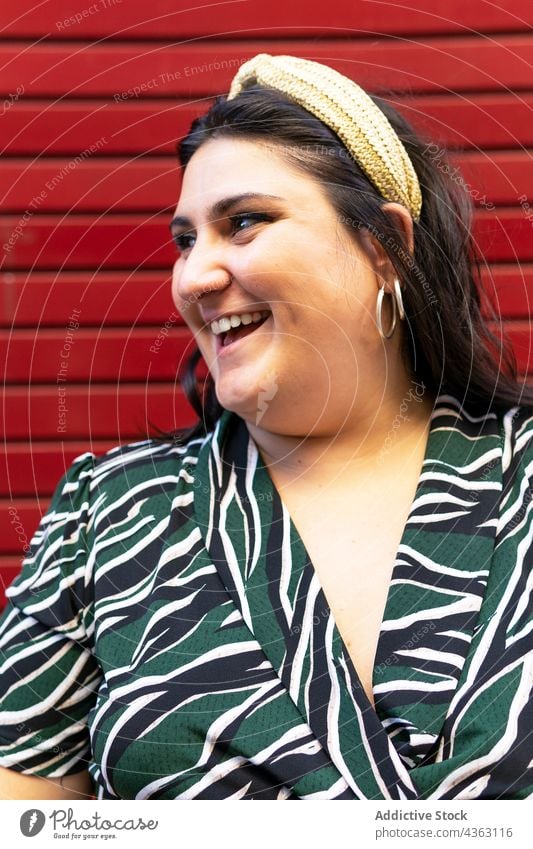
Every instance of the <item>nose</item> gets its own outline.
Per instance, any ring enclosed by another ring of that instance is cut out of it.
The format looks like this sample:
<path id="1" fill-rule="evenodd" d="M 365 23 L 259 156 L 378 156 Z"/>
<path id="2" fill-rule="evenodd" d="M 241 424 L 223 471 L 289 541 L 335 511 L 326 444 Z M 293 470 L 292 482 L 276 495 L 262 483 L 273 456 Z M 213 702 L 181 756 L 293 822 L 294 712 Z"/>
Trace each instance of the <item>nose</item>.
<path id="1" fill-rule="evenodd" d="M 189 302 L 198 300 L 207 293 L 222 290 L 231 282 L 232 276 L 225 263 L 222 246 L 206 237 L 202 238 L 198 235 L 193 247 L 175 265 L 175 286 L 177 294 L 182 301 Z"/>

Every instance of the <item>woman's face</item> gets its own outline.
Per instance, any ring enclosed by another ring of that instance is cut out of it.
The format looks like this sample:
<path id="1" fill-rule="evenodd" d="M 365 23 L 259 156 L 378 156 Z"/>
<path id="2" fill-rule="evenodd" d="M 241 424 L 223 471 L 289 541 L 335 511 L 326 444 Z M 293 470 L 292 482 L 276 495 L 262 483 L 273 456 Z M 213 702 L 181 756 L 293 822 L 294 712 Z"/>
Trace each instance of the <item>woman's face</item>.
<path id="1" fill-rule="evenodd" d="M 324 434 L 341 426 L 361 403 L 375 404 L 383 394 L 387 365 L 384 345 L 375 325 L 375 304 L 380 281 L 371 251 L 365 250 L 348 234 L 319 184 L 286 163 L 273 146 L 233 139 L 210 140 L 194 154 L 185 170 L 181 194 L 172 227 L 180 252 L 173 271 L 173 299 L 192 332 L 215 381 L 217 397 L 224 408 L 235 411 L 253 425 L 289 435 Z M 397 343 L 398 332 L 386 344 Z"/>

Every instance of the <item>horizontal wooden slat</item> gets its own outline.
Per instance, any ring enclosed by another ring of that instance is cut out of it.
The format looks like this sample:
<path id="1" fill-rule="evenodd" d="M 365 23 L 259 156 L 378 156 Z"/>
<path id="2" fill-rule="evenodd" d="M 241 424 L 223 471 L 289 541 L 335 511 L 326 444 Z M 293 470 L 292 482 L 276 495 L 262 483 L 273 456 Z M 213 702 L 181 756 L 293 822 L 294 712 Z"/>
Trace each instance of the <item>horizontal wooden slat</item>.
<path id="1" fill-rule="evenodd" d="M 148 387 L 144 385 L 102 386 L 94 384 L 90 388 L 78 386 L 69 387 L 63 403 L 58 393 L 58 387 L 34 387 L 28 395 L 28 389 L 9 387 L 3 391 L 3 420 L 1 428 L 7 440 L 56 439 L 58 443 L 82 439 L 114 439 L 118 442 L 145 438 L 154 426 L 166 430 L 188 426 L 197 419 L 182 392 L 173 384 L 158 384 Z M 61 410 L 62 405 L 67 408 L 66 414 Z"/>
<path id="2" fill-rule="evenodd" d="M 516 357 L 517 366 L 519 374 L 529 377 L 533 377 L 533 336 L 530 322 L 525 321 L 521 322 L 505 322 L 504 328 Z M 499 330 L 497 326 L 491 325 L 496 335 L 499 336 Z"/>
<path id="3" fill-rule="evenodd" d="M 89 161 L 116 154 L 136 155 L 140 153 L 165 154 L 177 162 L 176 144 L 186 133 L 195 117 L 207 111 L 211 99 L 199 103 L 156 99 L 148 101 L 135 98 L 117 104 L 112 100 L 42 101 L 23 97 L 3 114 L 3 135 L 0 145 L 3 155 L 32 155 L 40 157 L 47 154 L 76 156 L 92 147 Z M 529 92 L 510 92 L 503 93 L 450 95 L 389 96 L 391 101 L 427 138 L 434 138 L 447 147 L 521 148 L 533 146 L 533 94 Z"/>
<path id="4" fill-rule="evenodd" d="M 169 270 L 176 259 L 176 253 L 169 231 L 170 215 L 70 215 L 48 216 L 36 214 L 25 220 L 24 215 L 4 216 L 0 221 L 0 237 L 5 255 L 3 269 L 9 268 L 92 269 L 104 266 L 108 269 L 149 267 Z"/>
<path id="5" fill-rule="evenodd" d="M 193 104 L 180 100 L 161 100 L 145 101 L 134 99 L 119 103 L 91 99 L 71 102 L 64 100 L 45 102 L 24 97 L 7 109 L 3 117 L 4 130 L 0 148 L 4 154 L 32 154 L 38 156 L 51 153 L 55 155 L 66 154 L 78 155 L 90 149 L 91 159 L 122 153 L 162 153 L 176 157 L 176 143 L 186 133 L 195 117 L 207 111 L 210 101 Z"/>
<path id="6" fill-rule="evenodd" d="M 470 152 L 462 155 L 450 157 L 452 179 L 461 185 L 477 206 L 491 204 L 506 206 L 519 205 L 525 201 L 533 201 L 533 150 L 516 151 Z M 437 167 L 443 168 L 443 161 L 436 150 L 438 145 L 432 144 L 426 148 L 426 155 L 433 159 Z M 458 167 L 459 171 L 454 170 Z"/>
<path id="7" fill-rule="evenodd" d="M 529 92 L 510 91 L 505 93 L 475 93 L 460 95 L 429 95 L 390 97 L 390 102 L 399 109 L 412 124 L 428 139 L 434 139 L 450 148 L 516 148 L 533 147 L 533 94 Z"/>
<path id="8" fill-rule="evenodd" d="M 228 42 L 183 44 L 142 42 L 136 45 L 107 43 L 74 45 L 17 43 L 0 45 L 1 93 L 8 97 L 22 88 L 25 96 L 55 97 L 106 96 L 127 100 L 133 97 L 198 97 L 227 93 L 231 80 L 242 63 L 260 52 L 279 54 L 279 41 Z M 283 52 L 325 63 L 374 91 L 414 92 L 497 91 L 531 88 L 531 66 L 533 62 L 533 40 L 530 35 L 505 35 L 495 39 L 443 37 L 417 41 L 388 39 L 301 41 L 289 39 L 283 42 Z"/>
<path id="9" fill-rule="evenodd" d="M 68 272 L 57 274 L 50 272 L 0 272 L 0 326 L 9 327 L 39 326 L 66 327 L 75 309 L 79 326 L 95 326 L 110 325 L 119 326 L 148 325 L 161 326 L 175 318 L 174 307 L 171 296 L 171 276 L 166 270 L 156 271 L 115 272 L 102 270 L 94 274 L 81 272 Z M 180 315 L 177 324 L 183 323 Z"/>
<path id="10" fill-rule="evenodd" d="M 5 363 L 4 378 L 7 383 L 55 383 L 66 388 L 72 383 L 112 382 L 119 384 L 130 381 L 172 381 L 196 346 L 189 329 L 176 327 L 177 313 L 173 313 L 174 320 L 170 319 L 164 327 L 129 330 L 75 328 L 75 321 L 62 330 L 45 329 L 35 330 L 0 331 L 0 361 Z"/>
<path id="11" fill-rule="evenodd" d="M 504 261 L 520 261 L 533 260 L 533 222 L 527 218 L 529 213 L 524 209 L 497 208 L 495 214 L 485 209 L 477 211 L 474 223 L 474 240 L 479 253 L 488 262 Z"/>
<path id="12" fill-rule="evenodd" d="M 27 548 L 42 514 L 45 510 L 47 505 L 46 501 L 40 501 L 32 499 L 17 499 L 13 500 L 0 500 L 0 555 L 9 554 L 22 555 Z"/>
<path id="13" fill-rule="evenodd" d="M 6 444 L 0 450 L 0 497 L 8 499 L 17 499 L 23 497 L 51 496 L 61 476 L 75 458 L 88 451 L 100 455 L 116 445 L 118 440 L 102 441 L 87 439 L 76 442 L 40 442 L 36 441 Z"/>
<path id="14" fill-rule="evenodd" d="M 181 172 L 176 162 L 169 158 L 156 157 L 150 158 L 83 160 L 76 165 L 76 160 L 51 158 L 34 162 L 29 159 L 16 159 L 4 160 L 0 165 L 0 198 L 4 211 L 26 211 L 37 196 L 39 212 L 69 211 L 78 212 L 110 210 L 118 212 L 122 210 L 171 211 L 177 204 L 181 183 Z"/>
<path id="15" fill-rule="evenodd" d="M 0 222 L 0 243 L 5 245 L 4 269 L 28 268 L 55 269 L 136 268 L 163 268 L 168 272 L 177 256 L 168 228 L 170 215 L 127 215 L 34 215 L 24 224 L 24 216 L 5 215 Z M 477 211 L 474 232 L 482 256 L 489 262 L 533 260 L 533 226 L 527 208 L 498 208 L 495 213 L 483 208 Z"/>
<path id="16" fill-rule="evenodd" d="M 481 277 L 483 289 L 487 294 L 499 316 L 512 319 L 531 319 L 533 300 L 533 264 L 524 263 L 520 265 L 508 264 L 489 267 L 485 266 L 481 267 Z"/>
<path id="17" fill-rule="evenodd" d="M 85 160 L 72 168 L 73 160 L 55 158 L 37 162 L 27 159 L 9 159 L 0 164 L 0 198 L 5 212 L 25 212 L 37 197 L 39 213 L 64 211 L 68 212 L 113 211 L 172 211 L 177 204 L 181 187 L 181 172 L 173 161 L 165 157 L 143 158 L 137 159 L 102 158 L 96 161 Z M 444 162 L 445 150 L 437 142 L 425 145 L 426 157 L 442 171 L 452 171 L 454 181 L 463 186 L 476 205 L 490 204 L 517 205 L 523 195 L 533 199 L 533 151 L 514 151 L 470 152 L 449 157 L 449 163 Z"/>
<path id="18" fill-rule="evenodd" d="M 12 9 L 10 16 L 4 12 L 3 34 L 11 37 L 94 38 L 98 37 L 121 38 L 223 36 L 230 33 L 232 38 L 298 35 L 312 38 L 339 28 L 341 34 L 356 38 L 367 31 L 381 33 L 385 26 L 387 32 L 393 34 L 445 32 L 463 32 L 471 27 L 475 32 L 514 31 L 533 26 L 532 8 L 528 0 L 515 0 L 506 6 L 483 0 L 447 0 L 445 8 L 440 0 L 411 0 L 408 5 L 397 0 L 354 3 L 354 0 L 338 0 L 327 7 L 327 21 L 323 3 L 315 0 L 272 0 L 267 4 L 247 0 L 236 2 L 178 4 L 173 0 L 159 0 L 153 8 L 138 0 L 102 0 L 86 6 L 73 6 L 69 0 L 57 0 L 37 6 L 30 0 L 11 1 L 7 7 Z"/>
<path id="19" fill-rule="evenodd" d="M 0 610 L 4 607 L 6 599 L 5 598 L 5 590 L 11 583 L 19 572 L 21 567 L 22 556 L 6 556 L 4 557 L 0 557 Z"/>

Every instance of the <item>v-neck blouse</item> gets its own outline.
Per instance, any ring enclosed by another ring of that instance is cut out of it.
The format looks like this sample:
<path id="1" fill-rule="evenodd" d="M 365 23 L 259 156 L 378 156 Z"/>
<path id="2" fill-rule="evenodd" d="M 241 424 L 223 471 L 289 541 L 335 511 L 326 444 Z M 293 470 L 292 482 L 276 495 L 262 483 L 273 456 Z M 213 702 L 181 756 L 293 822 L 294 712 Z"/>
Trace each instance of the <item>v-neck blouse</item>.
<path id="1" fill-rule="evenodd" d="M 531 591 L 533 556 L 533 410 L 517 407 L 480 417 L 471 414 L 451 395 L 439 395 L 433 411 L 421 474 L 396 556 L 376 652 L 373 679 L 374 708 L 368 700 L 337 627 L 309 555 L 242 419 L 230 412 L 223 413 L 213 433 L 180 447 L 148 441 L 117 448 L 99 458 L 87 453 L 76 460 L 58 486 L 50 508 L 37 529 L 21 573 L 7 591 L 8 605 L 0 620 L 0 764 L 29 774 L 57 777 L 89 768 L 99 799 L 372 799 L 525 798 L 533 792 L 533 637 Z"/>

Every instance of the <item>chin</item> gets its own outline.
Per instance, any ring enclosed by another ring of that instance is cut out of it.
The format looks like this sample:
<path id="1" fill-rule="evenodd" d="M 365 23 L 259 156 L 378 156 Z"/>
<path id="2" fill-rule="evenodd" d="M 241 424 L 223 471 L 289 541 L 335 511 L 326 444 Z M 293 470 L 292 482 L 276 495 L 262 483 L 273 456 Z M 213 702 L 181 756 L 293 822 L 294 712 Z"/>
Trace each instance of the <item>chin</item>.
<path id="1" fill-rule="evenodd" d="M 217 388 L 216 392 L 218 401 L 224 409 L 231 411 L 243 418 L 248 419 L 255 418 L 257 402 L 257 395 L 254 396 L 242 391 L 220 390 Z"/>
<path id="2" fill-rule="evenodd" d="M 265 426 L 269 417 L 269 410 L 272 414 L 271 404 L 278 392 L 278 385 L 275 375 L 268 375 L 264 379 L 251 382 L 241 380 L 237 382 L 231 378 L 219 378 L 216 384 L 216 390 L 217 398 L 222 407 L 235 413 L 252 424 Z"/>

